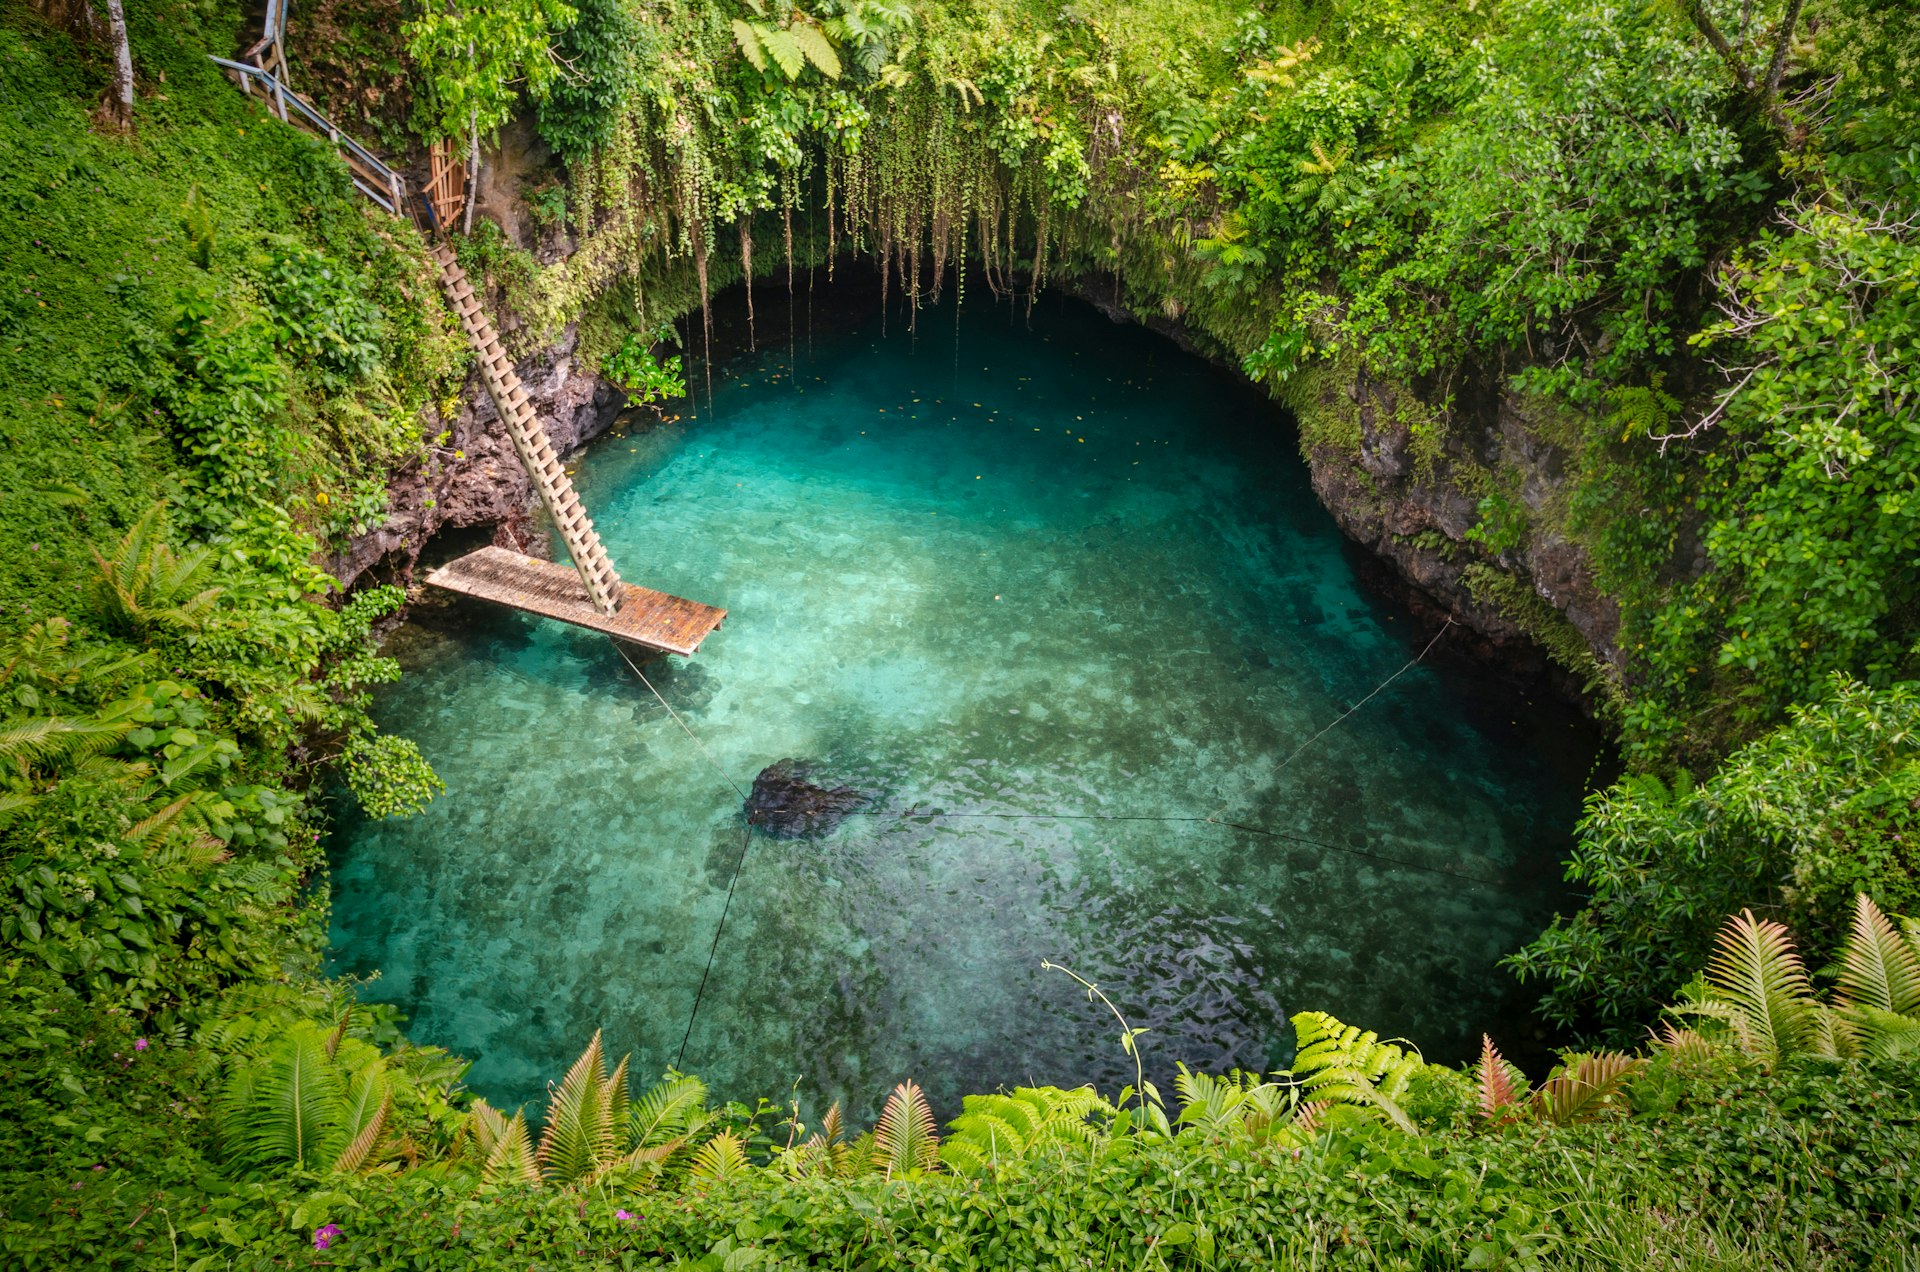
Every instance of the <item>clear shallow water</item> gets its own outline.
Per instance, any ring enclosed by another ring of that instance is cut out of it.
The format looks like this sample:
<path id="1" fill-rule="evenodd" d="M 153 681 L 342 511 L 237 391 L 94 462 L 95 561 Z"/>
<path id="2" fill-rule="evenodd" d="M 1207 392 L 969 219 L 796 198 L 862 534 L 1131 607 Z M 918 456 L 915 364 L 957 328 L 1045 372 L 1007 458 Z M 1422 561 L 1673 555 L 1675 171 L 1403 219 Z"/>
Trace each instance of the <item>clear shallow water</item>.
<path id="1" fill-rule="evenodd" d="M 649 663 L 649 676 L 738 782 L 782 756 L 813 760 L 820 777 L 871 791 L 876 811 L 814 841 L 752 837 L 683 1063 L 730 1097 L 800 1095 L 868 1111 L 894 1082 L 912 1075 L 949 1111 L 962 1092 L 1032 1081 L 1117 1087 L 1133 1078 L 1110 1020 L 1044 958 L 1096 979 L 1137 1027 L 1150 1070 L 1276 1066 L 1290 1055 L 1289 1013 L 1315 1007 L 1455 1059 L 1486 1029 L 1523 1032 L 1499 958 L 1535 933 L 1559 901 L 1558 867 L 1596 743 L 1570 713 L 1436 656 L 1287 762 L 1288 757 L 1425 646 L 1431 631 L 1357 583 L 1348 549 L 1309 489 L 1289 423 L 1269 405 L 1152 335 L 1055 302 L 1027 326 L 984 304 L 944 311 L 922 316 L 921 339 L 871 323 L 803 345 L 796 374 L 785 347 L 732 363 L 702 417 L 595 444 L 577 478 L 614 557 L 629 580 L 729 607 L 730 619 L 691 662 Z M 675 1062 L 743 841 L 740 801 L 602 639 L 559 625 L 461 601 L 423 613 L 394 638 L 408 674 L 380 700 L 382 724 L 418 740 L 449 789 L 422 817 L 374 824 L 345 811 L 332 841 L 334 962 L 411 1015 L 411 1035 L 472 1058 L 471 1086 L 507 1104 L 536 1099 L 600 1025 L 643 1075 Z M 1287 837 L 1201 822 L 1094 818 L 1216 817 Z"/>

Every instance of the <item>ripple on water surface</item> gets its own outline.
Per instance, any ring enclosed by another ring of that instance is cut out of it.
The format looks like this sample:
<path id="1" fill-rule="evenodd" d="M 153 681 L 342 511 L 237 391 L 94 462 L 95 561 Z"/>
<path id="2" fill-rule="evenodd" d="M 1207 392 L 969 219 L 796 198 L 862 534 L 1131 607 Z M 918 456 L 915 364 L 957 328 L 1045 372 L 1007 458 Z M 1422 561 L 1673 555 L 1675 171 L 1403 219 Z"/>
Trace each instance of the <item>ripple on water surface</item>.
<path id="1" fill-rule="evenodd" d="M 918 1077 L 947 1112 L 962 1092 L 1021 1082 L 1131 1082 L 1110 1022 L 1042 958 L 1096 979 L 1137 1026 L 1152 1071 L 1284 1063 L 1293 1011 L 1316 1007 L 1456 1059 L 1512 1006 L 1497 959 L 1536 932 L 1561 897 L 1555 880 L 1595 741 L 1568 713 L 1438 660 L 1419 666 L 1288 762 L 1300 746 L 1409 660 L 1431 633 L 1357 582 L 1339 534 L 1310 491 L 1290 424 L 1262 400 L 1157 338 L 1066 302 L 1017 325 L 985 305 L 923 316 L 921 340 L 872 325 L 814 339 L 792 368 L 786 348 L 732 363 L 702 417 L 596 444 L 578 478 L 613 555 L 631 581 L 729 607 L 730 619 L 691 663 L 655 664 L 656 684 L 738 781 L 783 756 L 813 760 L 821 777 L 870 791 L 883 816 L 855 816 L 823 840 L 752 839 L 684 1062 L 728 1096 L 780 1095 L 798 1079 L 809 1104 L 842 1097 L 864 1112 L 901 1077 Z M 333 846 L 333 943 L 339 971 L 382 974 L 371 992 L 408 1012 L 413 1036 L 473 1058 L 472 1086 L 507 1104 L 536 1098 L 600 1025 L 643 1075 L 676 1060 L 743 840 L 740 802 L 600 638 L 465 602 L 409 625 L 395 643 L 408 673 L 378 704 L 384 726 L 419 740 L 448 793 L 415 820 L 373 823 L 344 812 Z"/>

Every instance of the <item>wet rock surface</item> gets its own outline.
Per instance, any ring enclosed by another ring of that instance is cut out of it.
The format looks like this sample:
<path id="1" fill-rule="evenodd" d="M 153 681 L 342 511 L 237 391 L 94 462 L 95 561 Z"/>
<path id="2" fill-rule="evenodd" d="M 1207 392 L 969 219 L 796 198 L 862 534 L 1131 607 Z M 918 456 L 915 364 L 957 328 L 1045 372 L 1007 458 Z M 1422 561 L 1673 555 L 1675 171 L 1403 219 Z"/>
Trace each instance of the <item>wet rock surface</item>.
<path id="1" fill-rule="evenodd" d="M 1424 474 L 1414 454 L 1411 426 L 1399 398 L 1406 388 L 1363 373 L 1327 384 L 1328 393 L 1345 394 L 1360 430 L 1357 454 L 1331 445 L 1306 448 L 1313 489 L 1350 541 L 1367 551 L 1370 560 L 1354 562 L 1370 583 L 1404 602 L 1432 630 L 1449 617 L 1465 629 L 1453 643 L 1478 660 L 1529 681 L 1545 676 L 1569 699 L 1593 705 L 1579 677 L 1553 665 L 1535 639 L 1490 599 L 1474 593 L 1465 570 L 1479 557 L 1467 545 L 1466 532 L 1479 521 L 1478 496 L 1453 473 L 1453 455 L 1444 455 Z M 1520 475 L 1520 500 L 1535 511 L 1565 498 L 1567 455 L 1540 435 L 1535 404 L 1489 383 L 1461 395 L 1471 458 L 1483 467 L 1506 463 Z M 1600 662 L 1621 671 L 1618 605 L 1598 587 L 1585 549 L 1554 533 L 1540 533 L 1496 563 L 1501 571 L 1519 580 L 1555 610 L 1580 634 Z M 1240 366 L 1169 304 L 1160 312 L 1139 312 L 1114 277 L 1098 273 L 1056 281 L 1056 287 L 1089 302 L 1116 323 L 1138 323 L 1237 375 Z"/>
<path id="2" fill-rule="evenodd" d="M 825 787 L 810 781 L 810 766 L 799 760 L 783 759 L 767 766 L 756 777 L 745 806 L 748 823 L 774 838 L 789 839 L 810 837 L 827 833 L 867 801 L 861 792 L 849 786 Z"/>
<path id="3" fill-rule="evenodd" d="M 330 573 L 349 586 L 378 564 L 382 582 L 390 571 L 397 581 L 408 582 L 427 542 L 444 531 L 475 527 L 495 528 L 494 542 L 541 557 L 550 555 L 532 518 L 535 495 L 490 398 L 473 375 L 463 390 L 460 408 L 443 441 L 430 447 L 426 458 L 396 475 L 389 487 L 389 516 L 378 528 L 351 541 L 345 550 L 325 563 Z M 626 395 L 576 359 L 577 332 L 569 326 L 556 343 L 516 363 L 515 368 L 557 452 L 567 456 L 608 429 L 626 404 Z"/>

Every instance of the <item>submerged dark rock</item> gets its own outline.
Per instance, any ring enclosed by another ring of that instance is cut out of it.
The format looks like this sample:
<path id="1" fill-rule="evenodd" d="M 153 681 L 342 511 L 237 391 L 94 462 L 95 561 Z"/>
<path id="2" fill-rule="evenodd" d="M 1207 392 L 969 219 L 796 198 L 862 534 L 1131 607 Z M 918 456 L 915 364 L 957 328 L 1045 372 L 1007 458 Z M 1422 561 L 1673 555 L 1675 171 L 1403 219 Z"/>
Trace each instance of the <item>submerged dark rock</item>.
<path id="1" fill-rule="evenodd" d="M 786 839 L 808 837 L 827 833 L 865 802 L 865 795 L 849 786 L 824 787 L 807 780 L 811 770 L 802 761 L 783 759 L 767 766 L 756 777 L 745 805 L 747 821 L 772 837 Z"/>

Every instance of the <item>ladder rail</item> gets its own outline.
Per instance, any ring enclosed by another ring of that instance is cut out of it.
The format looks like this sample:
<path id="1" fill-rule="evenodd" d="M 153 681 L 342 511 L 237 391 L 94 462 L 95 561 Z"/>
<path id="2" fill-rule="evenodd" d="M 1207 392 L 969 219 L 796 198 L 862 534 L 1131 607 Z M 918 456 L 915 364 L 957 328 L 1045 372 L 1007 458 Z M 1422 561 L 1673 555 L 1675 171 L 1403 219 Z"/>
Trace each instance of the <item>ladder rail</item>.
<path id="1" fill-rule="evenodd" d="M 482 381 L 535 490 L 560 533 L 595 609 L 609 617 L 618 611 L 623 596 L 621 580 L 545 430 L 534 411 L 466 274 L 445 244 L 433 248 L 442 276 L 442 285 L 477 356 Z"/>

